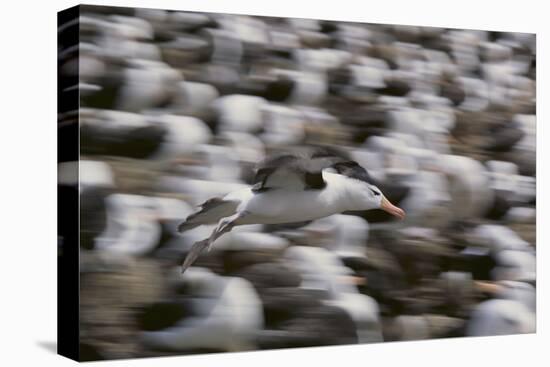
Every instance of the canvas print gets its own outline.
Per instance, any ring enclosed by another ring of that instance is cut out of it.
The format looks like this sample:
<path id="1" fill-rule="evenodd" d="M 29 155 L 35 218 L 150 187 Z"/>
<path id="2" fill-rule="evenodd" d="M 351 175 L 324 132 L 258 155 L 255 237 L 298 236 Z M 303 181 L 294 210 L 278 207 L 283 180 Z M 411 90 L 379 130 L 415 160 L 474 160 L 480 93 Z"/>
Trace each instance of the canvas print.
<path id="1" fill-rule="evenodd" d="M 534 333 L 536 321 L 536 38 L 534 34 L 476 30 L 168 10 L 81 5 L 58 13 L 58 31 L 58 197 L 59 235 L 58 240 L 59 354 L 83 361 L 405 341 L 445 338 Z"/>

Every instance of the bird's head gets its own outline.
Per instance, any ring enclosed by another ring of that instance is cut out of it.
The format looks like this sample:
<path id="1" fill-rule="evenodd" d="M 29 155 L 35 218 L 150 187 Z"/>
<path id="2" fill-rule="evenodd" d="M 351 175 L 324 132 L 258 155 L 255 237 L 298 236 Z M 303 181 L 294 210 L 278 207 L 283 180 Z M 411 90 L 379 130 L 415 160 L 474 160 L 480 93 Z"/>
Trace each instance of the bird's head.
<path id="1" fill-rule="evenodd" d="M 401 220 L 405 218 L 405 211 L 391 203 L 385 196 L 379 188 L 373 185 L 369 184 L 364 184 L 361 190 L 361 195 L 357 204 L 361 206 L 360 210 L 380 209 L 400 219 Z"/>

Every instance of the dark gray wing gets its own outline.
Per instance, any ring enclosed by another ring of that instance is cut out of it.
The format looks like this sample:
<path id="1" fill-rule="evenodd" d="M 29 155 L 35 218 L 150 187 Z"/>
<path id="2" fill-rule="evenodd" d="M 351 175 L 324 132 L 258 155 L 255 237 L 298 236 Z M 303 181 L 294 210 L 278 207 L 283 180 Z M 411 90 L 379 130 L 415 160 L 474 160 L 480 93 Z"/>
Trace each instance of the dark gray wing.
<path id="1" fill-rule="evenodd" d="M 295 162 L 299 158 L 291 154 L 277 154 L 268 157 L 258 164 L 254 180 L 253 191 L 263 191 L 269 188 L 280 187 L 299 187 L 302 183 L 301 178 L 298 172 L 294 173 L 288 167 Z M 285 184 L 285 177 L 287 182 Z"/>
<path id="2" fill-rule="evenodd" d="M 323 180 L 322 171 L 327 168 L 333 168 L 337 173 L 358 179 L 368 177 L 366 170 L 350 159 L 346 153 L 336 148 L 328 147 L 306 147 L 308 148 L 297 149 L 290 153 L 285 153 L 273 155 L 267 158 L 259 164 L 257 170 L 254 180 L 253 191 L 259 192 L 274 188 L 278 188 L 292 190 L 318 190 L 323 189 L 327 183 Z"/>

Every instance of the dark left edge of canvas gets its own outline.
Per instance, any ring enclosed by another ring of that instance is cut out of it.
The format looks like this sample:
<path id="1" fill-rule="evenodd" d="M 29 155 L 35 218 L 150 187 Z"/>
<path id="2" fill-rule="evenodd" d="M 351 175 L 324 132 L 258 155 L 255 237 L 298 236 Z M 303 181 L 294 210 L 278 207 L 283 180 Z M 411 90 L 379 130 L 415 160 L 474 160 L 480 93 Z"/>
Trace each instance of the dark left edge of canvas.
<path id="1" fill-rule="evenodd" d="M 57 353 L 68 358 L 79 361 L 79 226 L 78 173 L 79 151 L 79 87 L 78 83 L 79 31 L 79 19 L 80 7 L 76 6 L 64 10 L 57 13 L 58 50 L 57 71 L 58 144 L 58 169 L 63 162 L 74 162 L 74 164 L 64 165 L 64 178 L 69 174 L 74 180 L 70 182 L 58 182 L 58 231 L 57 282 Z"/>

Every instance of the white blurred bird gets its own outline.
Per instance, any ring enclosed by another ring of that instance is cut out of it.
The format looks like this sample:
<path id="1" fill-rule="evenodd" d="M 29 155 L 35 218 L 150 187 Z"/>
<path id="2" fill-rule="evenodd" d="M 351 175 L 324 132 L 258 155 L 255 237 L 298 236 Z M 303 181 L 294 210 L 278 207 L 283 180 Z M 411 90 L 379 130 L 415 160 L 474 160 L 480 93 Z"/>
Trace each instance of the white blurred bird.
<path id="1" fill-rule="evenodd" d="M 234 191 L 221 198 L 212 198 L 202 204 L 199 211 L 191 215 L 178 227 L 178 231 L 182 232 L 204 224 L 218 224 L 209 238 L 195 243 L 183 262 L 182 273 L 191 265 L 205 248 L 209 249 L 214 241 L 237 225 L 258 224 L 282 224 L 308 221 L 347 211 L 361 211 L 375 209 L 381 209 L 401 219 L 405 217 L 405 212 L 391 203 L 375 185 L 365 169 L 338 150 L 327 147 L 316 147 L 289 153 L 280 154 L 269 157 L 259 164 L 252 187 Z"/>

